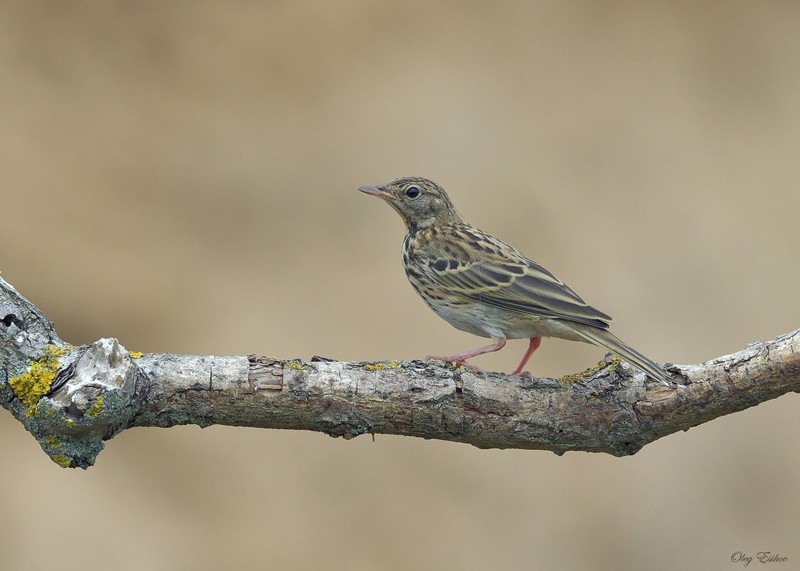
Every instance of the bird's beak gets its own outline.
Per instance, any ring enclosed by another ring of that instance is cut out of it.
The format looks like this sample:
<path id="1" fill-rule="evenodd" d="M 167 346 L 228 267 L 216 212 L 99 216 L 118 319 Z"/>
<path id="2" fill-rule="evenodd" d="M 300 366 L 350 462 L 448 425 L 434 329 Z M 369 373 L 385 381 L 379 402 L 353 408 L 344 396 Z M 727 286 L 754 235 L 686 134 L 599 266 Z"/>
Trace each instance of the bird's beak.
<path id="1" fill-rule="evenodd" d="M 386 200 L 397 200 L 397 197 L 394 195 L 383 186 L 359 186 L 358 190 L 368 194 L 373 195 Z"/>

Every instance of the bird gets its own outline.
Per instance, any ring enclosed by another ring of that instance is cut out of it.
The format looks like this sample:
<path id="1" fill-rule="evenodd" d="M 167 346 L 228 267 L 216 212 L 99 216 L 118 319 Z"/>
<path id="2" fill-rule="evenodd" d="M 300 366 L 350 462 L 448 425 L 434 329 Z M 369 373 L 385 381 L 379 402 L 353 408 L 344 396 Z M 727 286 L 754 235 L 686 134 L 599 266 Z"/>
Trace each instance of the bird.
<path id="1" fill-rule="evenodd" d="M 512 375 L 523 375 L 523 369 L 534 352 L 540 346 L 542 337 L 551 337 L 594 344 L 632 363 L 653 379 L 669 385 L 670 377 L 659 365 L 623 342 L 609 331 L 611 317 L 589 305 L 569 287 L 541 265 L 528 258 L 512 246 L 466 222 L 457 210 L 443 187 L 431 180 L 420 177 L 402 177 L 382 185 L 357 187 L 359 191 L 381 198 L 401 216 L 407 231 L 402 246 L 402 263 L 408 279 L 418 294 L 434 312 L 457 329 L 492 340 L 491 344 L 450 356 L 429 355 L 427 359 L 447 362 L 480 371 L 468 359 L 503 349 L 508 339 L 528 339 L 528 348 Z"/>

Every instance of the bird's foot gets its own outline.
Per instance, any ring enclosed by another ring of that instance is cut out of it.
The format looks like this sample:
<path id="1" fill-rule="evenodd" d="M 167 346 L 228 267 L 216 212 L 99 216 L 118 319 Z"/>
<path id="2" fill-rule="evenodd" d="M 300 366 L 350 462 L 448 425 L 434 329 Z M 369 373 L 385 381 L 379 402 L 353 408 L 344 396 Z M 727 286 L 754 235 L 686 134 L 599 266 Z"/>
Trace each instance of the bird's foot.
<path id="1" fill-rule="evenodd" d="M 468 368 L 474 372 L 483 373 L 484 371 L 478 367 L 467 362 L 467 359 L 488 353 L 497 351 L 503 348 L 507 342 L 504 338 L 495 340 L 493 344 L 464 352 L 451 356 L 444 357 L 440 356 L 427 356 L 425 360 L 437 360 L 452 363 L 457 366 L 462 366 Z"/>
<path id="2" fill-rule="evenodd" d="M 512 373 L 512 375 L 517 376 L 523 376 L 527 375 L 529 377 L 533 376 L 529 373 L 524 373 L 523 370 L 524 367 L 532 355 L 541 344 L 541 337 L 531 337 L 529 341 L 529 346 L 527 350 L 519 364 L 516 368 Z"/>
<path id="3" fill-rule="evenodd" d="M 479 373 L 483 373 L 484 371 L 475 365 L 467 362 L 465 358 L 461 358 L 457 356 L 442 356 L 428 355 L 425 360 L 441 361 L 446 363 L 450 363 L 457 367 L 464 367 L 469 369 L 474 372 Z"/>

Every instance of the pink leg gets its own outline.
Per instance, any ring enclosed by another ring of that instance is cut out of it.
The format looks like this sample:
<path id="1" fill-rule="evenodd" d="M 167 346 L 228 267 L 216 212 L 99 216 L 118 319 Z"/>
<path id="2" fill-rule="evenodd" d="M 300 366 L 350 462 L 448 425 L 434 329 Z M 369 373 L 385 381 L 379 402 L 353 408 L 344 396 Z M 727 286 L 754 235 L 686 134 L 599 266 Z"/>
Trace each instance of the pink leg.
<path id="1" fill-rule="evenodd" d="M 434 356 L 430 355 L 425 358 L 429 360 L 435 360 L 453 363 L 460 366 L 465 366 L 476 371 L 480 371 L 479 368 L 466 362 L 467 359 L 487 353 L 498 351 L 504 347 L 506 343 L 506 339 L 499 339 L 496 343 L 465 352 L 452 356 Z"/>
<path id="2" fill-rule="evenodd" d="M 528 348 L 517 368 L 513 371 L 512 375 L 520 375 L 524 367 L 531 356 L 540 345 L 541 343 L 541 337 L 532 337 Z"/>

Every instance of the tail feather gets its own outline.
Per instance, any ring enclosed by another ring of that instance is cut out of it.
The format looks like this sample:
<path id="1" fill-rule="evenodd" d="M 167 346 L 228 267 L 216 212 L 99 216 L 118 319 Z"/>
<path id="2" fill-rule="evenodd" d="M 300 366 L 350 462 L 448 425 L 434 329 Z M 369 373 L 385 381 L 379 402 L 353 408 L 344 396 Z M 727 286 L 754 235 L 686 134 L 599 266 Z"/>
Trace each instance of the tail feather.
<path id="1" fill-rule="evenodd" d="M 669 386 L 671 380 L 668 374 L 656 363 L 643 355 L 623 342 L 607 330 L 587 327 L 582 327 L 577 332 L 589 342 L 593 344 L 604 348 L 628 361 L 644 371 L 652 378 Z"/>

